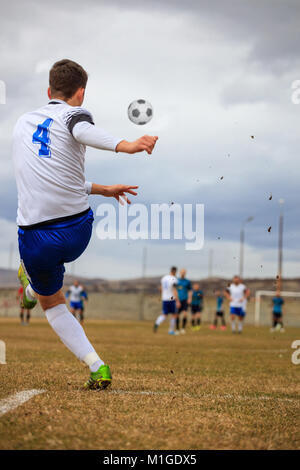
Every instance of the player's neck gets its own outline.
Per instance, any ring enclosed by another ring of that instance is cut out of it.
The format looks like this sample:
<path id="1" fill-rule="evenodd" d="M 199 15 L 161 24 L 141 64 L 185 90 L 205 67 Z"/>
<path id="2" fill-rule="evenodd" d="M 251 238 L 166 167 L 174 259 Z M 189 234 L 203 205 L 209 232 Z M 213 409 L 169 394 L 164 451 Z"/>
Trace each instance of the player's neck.
<path id="1" fill-rule="evenodd" d="M 51 96 L 51 101 L 54 100 L 58 100 L 63 101 L 70 105 L 71 106 L 75 107 L 80 106 L 82 105 L 82 101 L 77 98 L 79 97 L 74 96 L 70 98 L 65 98 L 62 96 Z"/>

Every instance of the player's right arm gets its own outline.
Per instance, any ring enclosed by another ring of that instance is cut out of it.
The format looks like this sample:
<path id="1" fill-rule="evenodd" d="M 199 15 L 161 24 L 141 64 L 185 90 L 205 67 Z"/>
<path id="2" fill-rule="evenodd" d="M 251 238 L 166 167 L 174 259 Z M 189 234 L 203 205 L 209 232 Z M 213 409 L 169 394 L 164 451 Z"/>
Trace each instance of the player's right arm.
<path id="1" fill-rule="evenodd" d="M 131 202 L 127 197 L 126 193 L 136 196 L 137 192 L 133 190 L 138 189 L 138 186 L 123 185 L 121 184 L 107 186 L 94 183 L 86 182 L 85 185 L 86 191 L 88 194 L 101 195 L 105 197 L 113 197 L 122 205 L 124 204 L 123 201 L 128 202 L 126 203 L 131 204 Z"/>
<path id="2" fill-rule="evenodd" d="M 180 307 L 180 303 L 178 295 L 177 286 L 177 284 L 173 284 L 173 290 L 172 288 L 173 294 L 173 298 L 176 302 L 177 309 L 178 308 Z"/>

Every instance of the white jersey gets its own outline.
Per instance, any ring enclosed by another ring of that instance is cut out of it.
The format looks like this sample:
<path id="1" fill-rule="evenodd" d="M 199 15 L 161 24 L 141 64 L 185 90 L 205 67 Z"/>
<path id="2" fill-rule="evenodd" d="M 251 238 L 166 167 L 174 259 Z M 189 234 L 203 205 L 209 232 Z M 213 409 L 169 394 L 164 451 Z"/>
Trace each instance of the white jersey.
<path id="1" fill-rule="evenodd" d="M 161 280 L 162 296 L 162 300 L 165 301 L 175 300 L 174 297 L 173 287 L 177 285 L 177 279 L 175 276 L 171 275 L 165 275 Z"/>
<path id="2" fill-rule="evenodd" d="M 70 301 L 73 302 L 80 302 L 81 300 L 82 293 L 83 291 L 83 287 L 79 285 L 80 286 L 71 285 L 73 286 L 70 286 L 69 290 L 68 290 L 70 294 Z"/>
<path id="3" fill-rule="evenodd" d="M 247 311 L 247 307 L 248 299 L 244 299 L 243 303 L 242 304 L 242 308 L 245 313 Z"/>
<path id="4" fill-rule="evenodd" d="M 79 214 L 89 208 L 88 197 L 91 187 L 91 183 L 85 182 L 84 171 L 86 144 L 93 145 L 93 140 L 85 142 L 82 136 L 87 127 L 95 128 L 92 116 L 85 108 L 71 106 L 64 101 L 53 99 L 45 106 L 35 111 L 27 113 L 20 117 L 15 126 L 13 137 L 13 160 L 18 192 L 18 207 L 17 222 L 19 226 L 27 226 Z M 115 150 L 119 140 L 100 130 L 98 134 L 100 142 L 96 147 L 108 150 Z M 76 139 L 77 133 L 81 138 Z"/>
<path id="5" fill-rule="evenodd" d="M 245 285 L 241 283 L 237 285 L 233 283 L 229 286 L 228 291 L 232 299 L 231 303 L 230 301 L 230 306 L 233 307 L 243 307 L 244 298 L 246 287 Z"/>

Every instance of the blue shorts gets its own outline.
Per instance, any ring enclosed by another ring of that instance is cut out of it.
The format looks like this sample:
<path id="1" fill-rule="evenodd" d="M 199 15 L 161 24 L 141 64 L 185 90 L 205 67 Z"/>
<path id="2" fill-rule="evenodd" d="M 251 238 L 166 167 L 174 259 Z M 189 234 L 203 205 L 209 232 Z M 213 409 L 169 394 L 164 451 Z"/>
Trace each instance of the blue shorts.
<path id="1" fill-rule="evenodd" d="M 90 240 L 92 232 L 93 216 L 93 212 L 91 209 L 82 215 L 63 221 L 26 229 L 19 228 L 18 232 L 20 257 L 31 285 L 34 291 L 41 295 L 48 296 L 54 294 L 62 288 L 65 269 L 64 263 L 71 262 L 77 259 L 85 250 Z"/>
<path id="2" fill-rule="evenodd" d="M 70 301 L 70 307 L 75 310 L 83 310 L 83 302 L 81 301 Z"/>
<path id="3" fill-rule="evenodd" d="M 245 313 L 243 309 L 241 308 L 243 307 L 230 307 L 230 314 L 232 315 L 236 315 L 240 317 L 244 317 L 245 315 Z"/>
<path id="4" fill-rule="evenodd" d="M 175 300 L 172 300 L 168 301 L 163 301 L 162 304 L 162 313 L 165 315 L 171 314 L 175 314 L 176 312 L 176 302 Z"/>

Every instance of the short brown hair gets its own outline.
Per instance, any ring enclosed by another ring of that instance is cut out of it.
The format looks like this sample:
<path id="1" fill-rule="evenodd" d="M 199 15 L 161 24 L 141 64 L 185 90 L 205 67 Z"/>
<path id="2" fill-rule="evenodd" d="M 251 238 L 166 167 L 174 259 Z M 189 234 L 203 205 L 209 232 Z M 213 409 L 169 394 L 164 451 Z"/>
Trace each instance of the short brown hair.
<path id="1" fill-rule="evenodd" d="M 88 77 L 87 73 L 80 65 L 73 61 L 68 59 L 64 59 L 55 63 L 50 70 L 49 77 L 49 83 L 52 96 L 53 95 L 61 95 L 65 98 L 71 98 L 76 92 L 80 88 L 85 88 L 87 83 Z"/>

